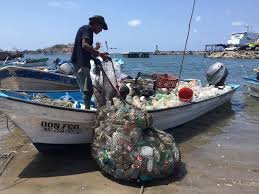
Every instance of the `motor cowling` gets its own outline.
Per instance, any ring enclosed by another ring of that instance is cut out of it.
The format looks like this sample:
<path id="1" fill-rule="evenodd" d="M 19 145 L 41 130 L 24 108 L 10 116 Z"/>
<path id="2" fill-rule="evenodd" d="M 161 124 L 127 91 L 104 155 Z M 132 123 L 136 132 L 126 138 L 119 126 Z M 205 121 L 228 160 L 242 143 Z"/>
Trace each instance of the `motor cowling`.
<path id="1" fill-rule="evenodd" d="M 210 85 L 221 86 L 223 86 L 225 81 L 228 74 L 228 71 L 226 67 L 223 63 L 217 62 L 213 64 L 208 68 L 206 75 L 207 79 L 207 80 Z"/>
<path id="2" fill-rule="evenodd" d="M 59 70 L 64 74 L 69 75 L 73 74 L 73 65 L 69 63 L 64 63 L 59 66 Z"/>

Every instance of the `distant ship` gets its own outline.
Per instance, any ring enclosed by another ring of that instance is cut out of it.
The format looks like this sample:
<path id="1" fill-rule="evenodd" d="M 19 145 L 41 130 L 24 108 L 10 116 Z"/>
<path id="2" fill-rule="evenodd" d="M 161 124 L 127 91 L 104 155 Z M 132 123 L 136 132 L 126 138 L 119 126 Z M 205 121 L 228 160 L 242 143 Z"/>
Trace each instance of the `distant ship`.
<path id="1" fill-rule="evenodd" d="M 251 32 L 242 32 L 238 33 L 233 33 L 230 38 L 227 42 L 228 45 L 244 46 L 250 44 L 248 43 L 256 42 L 259 38 L 259 33 Z"/>
<path id="2" fill-rule="evenodd" d="M 252 32 L 249 30 L 250 26 L 248 25 L 246 25 L 246 32 L 244 32 L 232 33 L 226 44 L 209 44 L 205 45 L 205 52 L 211 52 L 228 51 L 247 50 L 259 50 L 259 33 L 255 32 Z"/>

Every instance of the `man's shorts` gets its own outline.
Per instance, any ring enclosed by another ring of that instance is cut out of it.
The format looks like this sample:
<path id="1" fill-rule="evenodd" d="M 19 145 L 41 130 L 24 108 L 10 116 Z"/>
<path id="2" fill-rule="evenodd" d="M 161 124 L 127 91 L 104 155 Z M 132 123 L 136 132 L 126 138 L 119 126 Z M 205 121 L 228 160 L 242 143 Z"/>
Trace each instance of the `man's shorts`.
<path id="1" fill-rule="evenodd" d="M 92 95 L 93 93 L 93 86 L 90 74 L 90 68 L 86 67 L 82 67 L 75 73 L 77 80 L 77 81 L 81 91 L 82 92 L 86 93 L 86 92 Z"/>

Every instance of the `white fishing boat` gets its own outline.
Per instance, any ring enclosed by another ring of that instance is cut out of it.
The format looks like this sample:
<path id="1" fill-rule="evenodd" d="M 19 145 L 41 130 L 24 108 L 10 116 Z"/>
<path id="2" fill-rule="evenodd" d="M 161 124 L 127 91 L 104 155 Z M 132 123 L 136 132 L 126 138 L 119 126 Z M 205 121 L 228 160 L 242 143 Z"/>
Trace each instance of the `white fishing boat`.
<path id="1" fill-rule="evenodd" d="M 75 77 L 70 75 L 66 75 L 38 69 L 34 69 L 22 67 L 12 66 L 7 66 L 0 69 L 0 88 L 4 89 L 19 90 L 19 91 L 24 90 L 69 90 L 78 89 L 78 85 Z"/>
<path id="2" fill-rule="evenodd" d="M 20 128 L 25 132 L 35 146 L 40 151 L 45 151 L 51 149 L 68 145 L 91 143 L 93 126 L 94 127 L 96 110 L 89 110 L 63 107 L 45 104 L 38 102 L 32 100 L 32 93 L 28 93 L 26 94 L 3 90 L 0 91 L 0 110 L 4 113 Z M 178 106 L 147 111 L 152 114 L 154 119 L 154 126 L 160 129 L 165 129 L 172 128 L 190 121 L 220 106 L 229 101 L 234 92 L 240 85 L 225 85 L 229 89 L 219 95 L 198 101 L 185 103 Z M 79 91 L 68 93 L 78 101 L 81 95 Z M 53 92 L 52 94 L 57 98 L 62 94 L 61 92 L 57 93 Z"/>
<path id="3" fill-rule="evenodd" d="M 181 125 L 199 117 L 212 110 L 222 105 L 227 102 L 229 102 L 232 96 L 235 91 L 239 86 L 240 85 L 236 85 L 230 84 L 232 85 L 227 85 L 231 87 L 231 89 L 230 90 L 225 92 L 220 95 L 201 100 L 183 104 L 179 106 L 147 111 L 152 114 L 154 122 L 154 126 L 160 129 L 167 129 L 175 127 Z"/>
<path id="4" fill-rule="evenodd" d="M 244 77 L 244 79 L 246 82 L 247 88 L 248 86 L 248 91 L 250 95 L 255 97 L 259 97 L 259 80 L 258 80 L 254 77 Z"/>

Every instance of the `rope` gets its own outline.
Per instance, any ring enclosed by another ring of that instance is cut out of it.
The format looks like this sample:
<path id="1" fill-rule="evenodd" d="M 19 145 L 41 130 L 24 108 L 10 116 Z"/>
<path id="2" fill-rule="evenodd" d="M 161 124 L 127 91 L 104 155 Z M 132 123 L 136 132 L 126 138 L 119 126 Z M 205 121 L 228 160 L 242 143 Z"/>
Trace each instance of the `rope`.
<path id="1" fill-rule="evenodd" d="M 7 159 L 3 165 L 1 166 L 0 171 L 0 177 L 8 165 L 15 155 L 15 152 L 11 152 L 9 153 L 5 153 L 1 155 L 0 156 L 1 159 Z"/>
<path id="2" fill-rule="evenodd" d="M 144 185 L 141 185 L 140 191 L 139 194 L 143 194 L 144 192 Z"/>
<path id="3" fill-rule="evenodd" d="M 10 127 L 9 126 L 9 120 L 7 115 L 6 117 L 6 126 L 9 132 L 10 133 L 14 135 L 11 131 Z"/>
<path id="4" fill-rule="evenodd" d="M 179 75 L 179 79 L 180 81 L 182 70 L 182 69 L 185 57 L 187 45 L 189 36 L 190 29 L 193 16 L 195 6 L 196 0 L 194 0 L 193 3 L 193 5 L 191 15 L 189 22 L 188 29 L 187 37 L 186 38 L 184 50 L 182 59 L 180 69 Z"/>
<path id="5" fill-rule="evenodd" d="M 4 188 L 0 189 L 0 192 L 6 190 L 15 186 L 19 184 L 28 180 L 30 179 L 28 178 L 24 179 L 21 179 L 10 185 Z"/>
<path id="6" fill-rule="evenodd" d="M 9 57 L 8 55 L 3 64 L 4 66 L 7 61 Z"/>
<path id="7" fill-rule="evenodd" d="M 115 78 L 116 84 L 116 88 L 119 89 L 118 81 L 117 78 L 115 70 L 114 64 L 111 58 L 110 61 L 112 64 L 112 66 Z"/>

